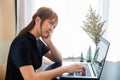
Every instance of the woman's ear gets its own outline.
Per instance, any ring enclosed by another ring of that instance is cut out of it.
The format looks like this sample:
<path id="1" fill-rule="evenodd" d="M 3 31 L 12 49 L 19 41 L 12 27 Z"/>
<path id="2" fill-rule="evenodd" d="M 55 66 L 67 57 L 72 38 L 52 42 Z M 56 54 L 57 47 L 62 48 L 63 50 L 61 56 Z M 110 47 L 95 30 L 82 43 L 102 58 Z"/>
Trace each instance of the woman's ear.
<path id="1" fill-rule="evenodd" d="M 37 16 L 35 20 L 35 22 L 36 24 L 40 24 L 41 20 L 40 17 Z"/>

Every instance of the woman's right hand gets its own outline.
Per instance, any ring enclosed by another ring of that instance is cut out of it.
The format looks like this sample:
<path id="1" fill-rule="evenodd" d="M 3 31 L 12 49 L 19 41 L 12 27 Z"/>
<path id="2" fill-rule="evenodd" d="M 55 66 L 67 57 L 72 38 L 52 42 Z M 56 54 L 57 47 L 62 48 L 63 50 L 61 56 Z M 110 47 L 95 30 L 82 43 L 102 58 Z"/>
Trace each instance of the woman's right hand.
<path id="1" fill-rule="evenodd" d="M 71 64 L 63 67 L 65 68 L 67 73 L 69 73 L 80 72 L 85 73 L 85 67 L 83 65 L 76 63 L 75 64 Z"/>

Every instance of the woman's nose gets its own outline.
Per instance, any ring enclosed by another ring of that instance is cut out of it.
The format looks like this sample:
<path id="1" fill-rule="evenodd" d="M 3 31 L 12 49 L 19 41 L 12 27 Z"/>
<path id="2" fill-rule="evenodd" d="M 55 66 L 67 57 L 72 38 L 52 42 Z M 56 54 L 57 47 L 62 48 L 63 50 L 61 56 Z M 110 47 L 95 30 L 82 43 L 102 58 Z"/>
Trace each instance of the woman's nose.
<path id="1" fill-rule="evenodd" d="M 53 28 L 51 26 L 49 29 L 50 34 L 51 33 L 53 32 Z"/>
<path id="2" fill-rule="evenodd" d="M 50 28 L 50 31 L 53 31 L 54 29 L 52 25 Z"/>

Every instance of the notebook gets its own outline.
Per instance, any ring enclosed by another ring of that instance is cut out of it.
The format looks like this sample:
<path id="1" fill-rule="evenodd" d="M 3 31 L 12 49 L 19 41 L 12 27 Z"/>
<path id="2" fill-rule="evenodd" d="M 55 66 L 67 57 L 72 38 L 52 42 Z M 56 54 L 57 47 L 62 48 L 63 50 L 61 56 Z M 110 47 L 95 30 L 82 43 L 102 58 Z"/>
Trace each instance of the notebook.
<path id="1" fill-rule="evenodd" d="M 99 79 L 101 75 L 101 71 L 102 73 L 103 68 L 106 58 L 110 44 L 110 42 L 105 39 L 106 38 L 100 37 L 98 45 L 96 47 L 95 54 L 93 59 L 91 63 L 83 62 L 79 62 L 79 63 L 84 65 L 86 69 L 86 70 L 85 74 L 79 73 L 81 72 L 71 73 L 65 73 L 58 77 L 61 78 L 59 79 L 65 80 L 69 78 L 70 79 L 74 80 L 74 79 L 89 80 L 99 80 Z M 65 64 L 69 64 L 69 62 L 65 62 L 67 63 L 63 63 Z"/>

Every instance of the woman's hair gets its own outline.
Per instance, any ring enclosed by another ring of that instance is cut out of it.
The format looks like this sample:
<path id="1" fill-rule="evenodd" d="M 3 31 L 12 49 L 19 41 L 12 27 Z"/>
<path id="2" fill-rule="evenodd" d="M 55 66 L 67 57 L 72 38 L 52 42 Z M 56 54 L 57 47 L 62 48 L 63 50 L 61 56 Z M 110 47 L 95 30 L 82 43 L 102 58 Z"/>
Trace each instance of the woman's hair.
<path id="1" fill-rule="evenodd" d="M 20 31 L 18 35 L 24 34 L 24 33 L 29 31 L 33 29 L 35 25 L 35 20 L 37 16 L 40 17 L 41 21 L 41 23 L 40 28 L 46 19 L 53 20 L 54 18 L 54 21 L 55 27 L 58 23 L 58 17 L 56 13 L 50 8 L 45 7 L 41 7 L 41 9 L 40 7 L 34 15 L 33 14 L 32 20 L 27 26 Z"/>

